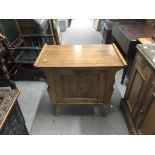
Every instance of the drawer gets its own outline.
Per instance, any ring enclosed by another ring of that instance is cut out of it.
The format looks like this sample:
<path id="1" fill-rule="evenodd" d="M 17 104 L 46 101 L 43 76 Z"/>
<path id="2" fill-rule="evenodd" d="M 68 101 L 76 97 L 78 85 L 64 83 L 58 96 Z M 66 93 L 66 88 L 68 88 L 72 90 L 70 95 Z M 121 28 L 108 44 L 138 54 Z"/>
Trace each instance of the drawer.
<path id="1" fill-rule="evenodd" d="M 150 78 L 151 75 L 153 71 L 152 70 L 152 69 L 145 59 L 145 58 L 140 55 L 137 54 L 136 61 L 137 66 L 138 68 L 142 75 L 143 74 L 145 77 Z"/>

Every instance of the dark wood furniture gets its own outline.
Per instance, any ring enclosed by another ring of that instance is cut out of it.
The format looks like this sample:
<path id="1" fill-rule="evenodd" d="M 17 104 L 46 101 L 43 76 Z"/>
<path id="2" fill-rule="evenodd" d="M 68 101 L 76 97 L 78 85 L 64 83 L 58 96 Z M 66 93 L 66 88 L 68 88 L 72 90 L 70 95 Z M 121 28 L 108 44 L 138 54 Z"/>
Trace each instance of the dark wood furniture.
<path id="1" fill-rule="evenodd" d="M 115 81 L 115 72 L 127 65 L 122 56 L 114 44 L 112 45 L 72 45 L 74 46 L 68 45 L 45 45 L 43 48 L 34 65 L 39 68 L 43 70 L 46 76 L 47 80 L 48 88 L 48 92 L 52 102 L 56 108 L 56 113 L 58 113 L 60 106 L 67 105 L 85 105 L 100 106 L 102 111 L 105 115 L 105 109 L 106 105 L 110 102 L 111 96 L 113 92 L 113 85 Z"/>
<path id="2" fill-rule="evenodd" d="M 61 35 L 59 24 L 59 21 L 56 19 L 53 19 L 49 20 L 50 27 L 53 33 L 54 39 L 56 45 L 60 45 L 62 40 Z"/>
<path id="3" fill-rule="evenodd" d="M 7 89 L 3 89 L 1 90 L 0 91 L 0 135 L 28 135 L 28 132 L 25 124 L 25 120 L 21 111 L 20 107 L 18 103 L 17 98 L 19 94 L 20 93 L 18 89 L 13 89 L 11 90 Z"/>
<path id="4" fill-rule="evenodd" d="M 103 40 L 105 41 L 102 41 L 106 44 L 111 44 L 113 42 L 112 33 L 112 28 L 115 21 L 116 20 L 108 20 L 106 19 L 104 24 L 103 35 Z"/>
<path id="5" fill-rule="evenodd" d="M 22 35 L 22 33 L 18 24 L 17 20 L 11 19 L 1 19 L 0 22 L 0 29 L 1 33 L 5 36 L 5 44 L 7 48 L 7 51 L 11 56 L 13 64 L 15 64 L 16 68 L 14 73 L 16 73 L 16 76 L 11 78 L 18 79 L 26 79 L 30 77 L 31 78 L 43 77 L 42 72 L 41 72 L 32 66 L 37 57 L 42 47 L 45 43 L 53 44 L 53 37 L 50 35 L 36 34 Z"/>
<path id="6" fill-rule="evenodd" d="M 6 51 L 6 49 L 4 45 L 4 41 L 5 37 L 1 34 L 0 35 L 0 86 L 6 87 L 9 86 L 12 88 L 10 89 L 15 89 L 17 88 L 14 82 L 14 81 L 11 80 L 9 74 L 9 72 L 7 68 L 9 66 L 5 66 L 7 65 L 7 61 L 6 56 L 7 56 Z"/>
<path id="7" fill-rule="evenodd" d="M 48 26 L 48 20 L 43 20 L 39 19 L 41 20 L 33 19 L 17 19 L 18 24 L 23 35 L 24 33 L 24 35 L 31 34 L 51 34 L 51 32 L 49 33 L 47 32 Z"/>
<path id="8" fill-rule="evenodd" d="M 133 21 L 129 22 L 115 22 L 115 24 L 113 26 L 112 33 L 114 41 L 122 53 L 128 64 L 128 67 L 124 68 L 124 69 L 121 82 L 123 84 L 125 76 L 128 70 L 129 71 L 129 75 L 130 73 L 131 67 L 133 63 L 134 58 L 136 53 L 136 46 L 139 41 L 138 42 L 138 38 L 145 37 L 152 37 L 155 33 L 155 29 L 154 29 L 151 27 L 145 25 L 141 23 Z"/>
<path id="9" fill-rule="evenodd" d="M 112 42 L 112 29 L 110 28 L 105 24 L 104 26 L 103 35 L 104 43 L 107 44 L 111 44 Z"/>
<path id="10" fill-rule="evenodd" d="M 5 89 L 0 89 L 0 135 L 24 134 L 29 134 L 25 125 L 25 121 L 19 105 L 17 100 L 18 94 L 19 96 L 19 91 L 17 88 L 15 83 L 11 80 L 6 66 L 5 65 L 5 61 L 4 57 L 5 53 L 5 48 L 2 44 L 2 43 L 5 38 L 4 36 L 0 34 L 0 66 L 1 80 L 3 84 L 2 86 L 4 87 L 8 87 L 8 86 L 12 89 L 10 90 L 9 88 Z"/>
<path id="11" fill-rule="evenodd" d="M 153 49 L 151 44 L 149 45 L 147 40 L 147 44 L 141 45 L 137 45 L 138 50 L 135 58 L 132 70 L 132 72 L 126 92 L 124 97 L 121 102 L 121 105 L 123 112 L 129 131 L 130 134 L 155 134 L 155 82 L 155 43 Z M 151 50 L 147 47 L 151 46 Z"/>

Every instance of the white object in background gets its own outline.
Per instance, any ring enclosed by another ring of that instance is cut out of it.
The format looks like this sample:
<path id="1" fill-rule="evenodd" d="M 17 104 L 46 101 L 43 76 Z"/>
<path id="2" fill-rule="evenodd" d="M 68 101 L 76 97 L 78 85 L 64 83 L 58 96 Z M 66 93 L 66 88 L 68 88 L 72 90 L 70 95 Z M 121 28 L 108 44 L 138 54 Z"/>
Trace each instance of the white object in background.
<path id="1" fill-rule="evenodd" d="M 48 29 L 48 25 L 47 22 L 48 24 L 48 19 L 33 19 L 39 26 L 40 24 L 41 31 L 42 29 L 43 34 L 45 34 L 47 29 Z"/>

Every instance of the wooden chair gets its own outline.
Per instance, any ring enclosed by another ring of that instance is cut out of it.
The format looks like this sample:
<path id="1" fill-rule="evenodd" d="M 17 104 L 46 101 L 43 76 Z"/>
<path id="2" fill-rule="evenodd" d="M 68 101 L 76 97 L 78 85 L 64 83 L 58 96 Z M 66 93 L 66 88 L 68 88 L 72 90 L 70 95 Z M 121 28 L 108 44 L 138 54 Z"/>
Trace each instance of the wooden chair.
<path id="1" fill-rule="evenodd" d="M 6 49 L 3 44 L 3 42 L 5 38 L 0 32 L 0 86 L 6 87 L 7 85 L 7 87 L 10 86 L 12 90 L 13 89 L 17 89 L 15 82 L 10 79 L 9 72 L 6 66 L 6 59 L 4 57 L 6 50 Z"/>
<path id="2" fill-rule="evenodd" d="M 13 78 L 18 79 L 27 79 L 27 77 L 34 78 L 42 76 L 42 72 L 37 69 L 33 67 L 34 62 L 39 54 L 39 53 L 41 50 L 41 49 L 45 43 L 50 44 L 54 44 L 53 37 L 51 34 L 49 35 L 38 34 L 22 35 L 20 28 L 18 24 L 17 20 L 11 19 L 1 19 L 0 22 L 0 29 L 1 33 L 5 36 L 5 42 L 7 49 L 12 57 L 13 61 L 16 66 L 16 76 Z"/>

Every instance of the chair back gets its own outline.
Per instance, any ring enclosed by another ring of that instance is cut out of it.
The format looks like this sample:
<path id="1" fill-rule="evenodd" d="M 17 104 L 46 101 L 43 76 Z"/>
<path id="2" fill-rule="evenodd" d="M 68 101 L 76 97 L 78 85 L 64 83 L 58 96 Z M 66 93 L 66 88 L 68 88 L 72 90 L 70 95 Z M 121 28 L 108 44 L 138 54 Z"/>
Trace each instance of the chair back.
<path id="1" fill-rule="evenodd" d="M 16 84 L 10 79 L 10 75 L 8 69 L 6 65 L 6 61 L 7 62 L 9 61 L 5 58 L 6 56 L 6 48 L 4 46 L 3 42 L 5 38 L 0 32 L 0 86 L 10 86 L 12 90 L 13 89 L 17 89 Z"/>
<path id="2" fill-rule="evenodd" d="M 3 32 L 6 38 L 7 38 L 8 44 L 10 44 L 16 40 L 20 35 L 20 32 L 19 32 L 17 24 L 15 20 L 13 19 L 0 19 L 0 29 L 2 30 L 2 34 Z"/>

